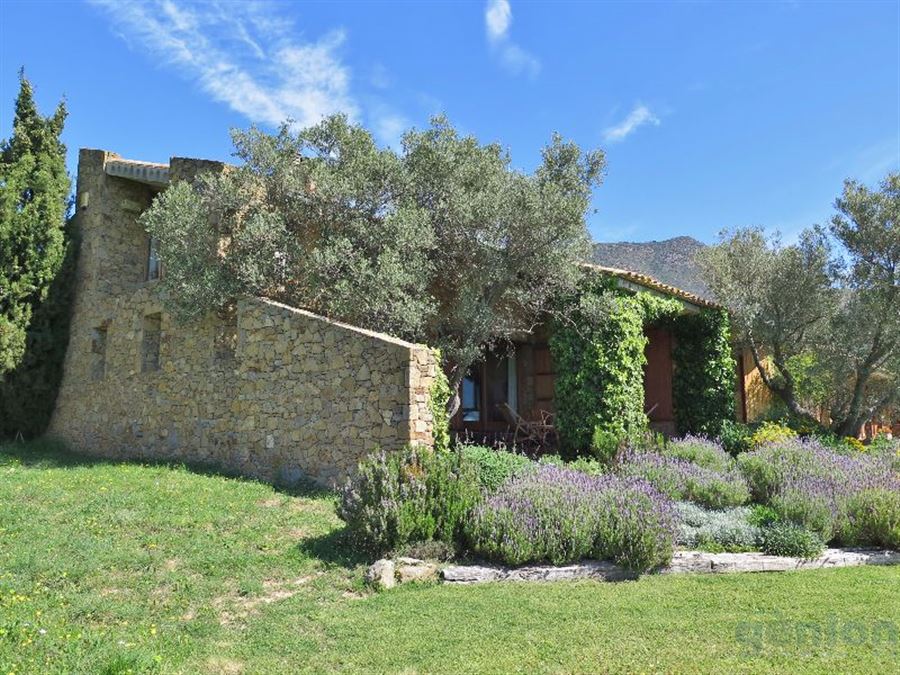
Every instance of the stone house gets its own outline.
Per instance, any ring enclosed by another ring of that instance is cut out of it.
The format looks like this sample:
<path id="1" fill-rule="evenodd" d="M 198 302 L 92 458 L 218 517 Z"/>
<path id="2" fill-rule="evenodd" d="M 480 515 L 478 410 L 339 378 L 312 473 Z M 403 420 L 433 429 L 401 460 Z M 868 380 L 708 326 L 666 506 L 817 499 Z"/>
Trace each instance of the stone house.
<path id="1" fill-rule="evenodd" d="M 432 349 L 327 319 L 310 312 L 259 298 L 242 298 L 232 316 L 210 316 L 200 322 L 179 325 L 164 309 L 159 280 L 163 272 L 153 241 L 138 223 L 139 216 L 171 181 L 192 179 L 200 171 L 223 171 L 223 163 L 173 157 L 167 165 L 130 161 L 108 151 L 83 149 L 79 156 L 76 203 L 81 239 L 69 344 L 62 382 L 49 432 L 83 453 L 116 458 L 162 459 L 214 465 L 263 480 L 292 482 L 304 476 L 326 485 L 338 482 L 372 449 L 433 442 L 430 394 L 439 367 Z M 462 408 L 451 422 L 454 430 L 483 436 L 502 435 L 510 424 L 497 410 L 503 402 L 529 420 L 553 412 L 554 370 L 545 330 L 522 338 L 506 355 L 490 355 L 470 373 L 461 387 Z M 672 393 L 672 335 L 649 326 L 644 393 L 653 427 L 670 434 L 674 429 Z M 678 298 L 686 312 L 695 312 L 714 303 L 636 272 L 598 267 L 598 272 L 614 276 L 621 287 Z M 736 418 L 746 420 L 757 414 L 752 364 L 744 354 L 737 361 Z"/>
<path id="2" fill-rule="evenodd" d="M 153 242 L 136 219 L 170 180 L 189 179 L 199 171 L 221 170 L 222 164 L 173 157 L 168 165 L 129 161 L 103 150 L 80 150 L 76 198 L 81 243 L 69 343 L 62 382 L 49 432 L 83 453 L 116 458 L 165 459 L 212 465 L 270 481 L 293 481 L 303 476 L 330 485 L 354 468 L 359 459 L 376 447 L 389 449 L 412 443 L 431 443 L 433 423 L 428 401 L 438 365 L 430 348 L 333 321 L 306 311 L 255 297 L 240 299 L 234 316 L 212 316 L 196 324 L 180 325 L 164 311 L 158 281 L 162 272 Z"/>

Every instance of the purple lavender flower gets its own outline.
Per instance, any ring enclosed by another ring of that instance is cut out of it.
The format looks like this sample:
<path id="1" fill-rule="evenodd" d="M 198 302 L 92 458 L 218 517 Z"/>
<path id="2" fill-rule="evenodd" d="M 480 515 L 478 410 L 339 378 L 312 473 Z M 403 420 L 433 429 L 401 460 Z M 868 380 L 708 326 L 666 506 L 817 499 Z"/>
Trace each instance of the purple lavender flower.
<path id="1" fill-rule="evenodd" d="M 823 446 L 818 441 L 792 439 L 768 444 L 739 458 L 739 465 L 749 482 L 755 498 L 777 509 L 783 517 L 818 533 L 827 541 L 840 539 L 850 526 L 847 517 L 847 504 L 861 493 L 874 490 L 900 491 L 900 480 L 883 457 L 860 454 L 851 456 L 838 453 Z"/>
<path id="2" fill-rule="evenodd" d="M 634 570 L 645 570 L 664 564 L 671 558 L 677 521 L 671 502 L 644 480 L 607 475 L 593 476 L 555 466 L 542 466 L 535 470 L 511 480 L 475 509 L 467 528 L 468 539 L 474 550 L 485 557 L 511 564 L 545 560 L 558 564 L 589 558 L 611 559 Z"/>

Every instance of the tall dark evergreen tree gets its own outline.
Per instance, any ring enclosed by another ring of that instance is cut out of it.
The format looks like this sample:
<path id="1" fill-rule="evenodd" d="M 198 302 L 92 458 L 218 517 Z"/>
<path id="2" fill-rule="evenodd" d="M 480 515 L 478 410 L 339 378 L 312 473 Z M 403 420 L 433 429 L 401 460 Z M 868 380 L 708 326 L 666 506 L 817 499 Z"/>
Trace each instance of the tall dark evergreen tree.
<path id="1" fill-rule="evenodd" d="M 66 213 L 71 183 L 65 165 L 66 149 L 60 139 L 67 113 L 62 101 L 52 115 L 44 118 L 37 110 L 31 84 L 20 71 L 20 90 L 16 100 L 12 136 L 0 143 L 0 435 L 10 435 L 19 431 L 34 436 L 43 430 L 52 408 L 68 331 L 68 292 L 72 285 L 60 277 L 61 269 L 74 270 Z"/>

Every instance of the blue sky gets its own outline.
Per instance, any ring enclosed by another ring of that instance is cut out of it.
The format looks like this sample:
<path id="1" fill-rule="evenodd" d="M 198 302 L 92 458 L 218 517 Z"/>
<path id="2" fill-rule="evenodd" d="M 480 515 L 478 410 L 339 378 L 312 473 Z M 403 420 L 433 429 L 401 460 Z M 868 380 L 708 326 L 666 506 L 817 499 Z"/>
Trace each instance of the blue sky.
<path id="1" fill-rule="evenodd" d="M 597 241 L 651 240 L 686 234 L 711 243 L 722 228 L 753 224 L 779 229 L 789 237 L 806 225 L 826 220 L 845 176 L 875 184 L 889 170 L 900 170 L 900 2 L 506 2 L 218 2 L 160 1 L 28 2 L 0 1 L 0 135 L 9 135 L 18 68 L 24 66 L 45 112 L 63 95 L 71 111 L 65 134 L 73 173 L 77 147 L 102 147 L 131 158 L 166 162 L 171 155 L 229 159 L 231 148 L 228 128 L 256 124 L 270 129 L 288 115 L 303 124 L 340 109 L 371 129 L 382 144 L 396 145 L 401 130 L 443 110 L 460 130 L 507 145 L 517 168 L 534 169 L 541 147 L 555 130 L 584 146 L 606 149 L 609 165 L 605 183 L 596 192 L 589 227 Z"/>

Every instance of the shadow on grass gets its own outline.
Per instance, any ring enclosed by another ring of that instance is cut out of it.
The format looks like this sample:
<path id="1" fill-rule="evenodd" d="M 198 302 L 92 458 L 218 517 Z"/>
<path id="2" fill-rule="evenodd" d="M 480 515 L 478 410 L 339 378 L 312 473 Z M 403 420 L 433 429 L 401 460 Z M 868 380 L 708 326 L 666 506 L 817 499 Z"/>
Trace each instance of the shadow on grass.
<path id="1" fill-rule="evenodd" d="M 319 536 L 305 539 L 298 544 L 298 549 L 304 554 L 322 561 L 327 567 L 343 567 L 349 569 L 371 562 L 372 557 L 354 546 L 347 528 L 343 527 Z"/>
<path id="2" fill-rule="evenodd" d="M 31 468 L 43 469 L 129 465 L 167 468 L 175 470 L 184 470 L 199 475 L 225 478 L 268 485 L 277 492 L 291 496 L 311 498 L 327 496 L 333 492 L 308 480 L 303 480 L 290 484 L 275 484 L 244 476 L 237 472 L 215 464 L 189 462 L 137 457 L 131 458 L 106 458 L 77 453 L 71 450 L 61 441 L 49 437 L 26 441 L 0 441 L 0 467 L 12 462 Z"/>

